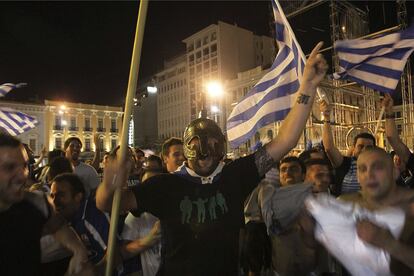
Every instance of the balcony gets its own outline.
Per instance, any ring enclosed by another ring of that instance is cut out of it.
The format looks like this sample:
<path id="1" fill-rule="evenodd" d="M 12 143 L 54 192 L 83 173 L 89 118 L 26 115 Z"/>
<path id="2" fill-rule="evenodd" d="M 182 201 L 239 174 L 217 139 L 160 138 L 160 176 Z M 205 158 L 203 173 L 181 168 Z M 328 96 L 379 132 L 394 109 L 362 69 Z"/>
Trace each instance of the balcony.
<path id="1" fill-rule="evenodd" d="M 106 132 L 106 128 L 100 127 L 98 127 L 97 130 L 97 132 Z"/>
<path id="2" fill-rule="evenodd" d="M 110 132 L 114 133 L 118 133 L 118 129 L 116 128 L 112 128 L 111 127 Z"/>
<path id="3" fill-rule="evenodd" d="M 67 128 L 69 129 L 67 130 L 72 131 L 77 131 L 80 129 L 77 127 L 71 126 Z"/>
<path id="4" fill-rule="evenodd" d="M 91 132 L 92 130 L 92 128 L 90 127 L 84 127 L 83 129 L 84 131 L 88 131 Z"/>
<path id="5" fill-rule="evenodd" d="M 54 125 L 53 130 L 63 130 L 63 126 L 61 125 Z"/>

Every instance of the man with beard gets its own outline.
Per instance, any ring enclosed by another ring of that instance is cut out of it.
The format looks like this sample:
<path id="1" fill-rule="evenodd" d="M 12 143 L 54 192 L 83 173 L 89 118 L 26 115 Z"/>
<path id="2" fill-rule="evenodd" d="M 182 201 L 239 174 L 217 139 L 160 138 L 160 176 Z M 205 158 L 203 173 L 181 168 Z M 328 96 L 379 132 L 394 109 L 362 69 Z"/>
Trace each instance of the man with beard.
<path id="1" fill-rule="evenodd" d="M 226 165 L 221 161 L 225 154 L 225 138 L 221 130 L 214 121 L 203 118 L 196 119 L 187 126 L 183 138 L 184 154 L 187 160 L 174 174 L 164 174 L 152 177 L 143 184 L 123 192 L 121 204 L 121 210 L 134 210 L 134 214 L 138 215 L 143 212 L 149 212 L 160 219 L 162 232 L 162 263 L 159 271 L 159 275 L 237 275 L 239 230 L 243 223 L 243 204 L 245 199 L 269 169 L 295 146 L 301 135 L 312 106 L 317 86 L 324 76 L 327 69 L 326 61 L 317 53 L 323 43 L 319 43 L 313 50 L 307 62 L 299 91 L 297 93 L 297 100 L 285 119 L 281 128 L 290 131 L 280 131 L 275 139 L 252 155 L 238 159 Z M 123 187 L 127 178 L 127 165 L 122 161 L 112 160 L 106 170 L 104 180 L 97 190 L 97 207 L 107 211 L 111 209 L 113 194 L 118 187 Z M 113 181 L 115 174 L 117 181 Z"/>
<path id="2" fill-rule="evenodd" d="M 66 157 L 71 161 L 74 167 L 74 173 L 78 175 L 84 184 L 85 190 L 86 195 L 89 195 L 90 191 L 94 189 L 100 184 L 99 177 L 95 169 L 91 166 L 79 160 L 79 155 L 82 148 L 82 144 L 79 138 L 75 137 L 70 137 L 65 141 L 64 145 L 64 149 Z"/>

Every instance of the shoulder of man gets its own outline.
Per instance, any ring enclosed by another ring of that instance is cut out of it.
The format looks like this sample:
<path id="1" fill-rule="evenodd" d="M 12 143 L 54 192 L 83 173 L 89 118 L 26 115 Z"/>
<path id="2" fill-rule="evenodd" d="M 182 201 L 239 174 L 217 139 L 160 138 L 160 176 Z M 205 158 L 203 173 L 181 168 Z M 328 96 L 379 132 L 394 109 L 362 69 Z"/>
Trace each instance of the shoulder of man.
<path id="1" fill-rule="evenodd" d="M 35 206 L 42 214 L 45 218 L 49 217 L 51 213 L 50 206 L 44 193 L 40 191 L 33 191 L 31 192 L 25 192 L 24 196 L 24 200 L 25 200 Z"/>

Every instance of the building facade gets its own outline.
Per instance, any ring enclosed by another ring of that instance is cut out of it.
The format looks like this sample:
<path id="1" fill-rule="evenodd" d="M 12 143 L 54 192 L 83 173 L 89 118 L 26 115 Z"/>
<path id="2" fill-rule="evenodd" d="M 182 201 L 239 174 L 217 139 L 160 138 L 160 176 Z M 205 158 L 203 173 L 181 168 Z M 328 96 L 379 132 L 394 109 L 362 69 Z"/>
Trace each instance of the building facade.
<path id="1" fill-rule="evenodd" d="M 62 102 L 45 100 L 45 108 L 44 125 L 46 138 L 44 143 L 48 150 L 59 149 L 63 149 L 63 144 L 66 139 L 70 137 L 77 137 L 83 142 L 83 151 L 90 152 L 95 150 L 94 139 L 95 134 L 99 136 L 99 142 L 103 151 L 109 151 L 118 145 L 121 133 L 123 112 L 121 107 L 116 107 L 77 103 Z"/>
<path id="2" fill-rule="evenodd" d="M 164 70 L 156 74 L 155 78 L 158 91 L 157 99 L 158 129 L 158 137 L 162 140 L 172 137 L 181 137 L 184 129 L 190 120 L 190 99 L 188 91 L 188 83 L 186 54 L 183 54 L 164 62 Z"/>
<path id="3" fill-rule="evenodd" d="M 157 109 L 158 113 L 158 135 L 161 140 L 173 136 L 181 137 L 186 125 L 192 120 L 198 117 L 201 110 L 206 110 L 208 116 L 215 119 L 222 128 L 224 128 L 226 116 L 225 111 L 226 107 L 225 96 L 210 97 L 207 93 L 207 86 L 212 82 L 218 83 L 223 87 L 226 80 L 234 79 L 238 73 L 259 66 L 269 67 L 273 61 L 274 49 L 273 40 L 269 37 L 254 35 L 251 31 L 220 21 L 216 24 L 213 24 L 182 40 L 186 47 L 186 52 L 165 62 L 163 70 L 156 74 L 154 78 L 158 91 Z M 224 94 L 228 93 L 224 87 Z"/>

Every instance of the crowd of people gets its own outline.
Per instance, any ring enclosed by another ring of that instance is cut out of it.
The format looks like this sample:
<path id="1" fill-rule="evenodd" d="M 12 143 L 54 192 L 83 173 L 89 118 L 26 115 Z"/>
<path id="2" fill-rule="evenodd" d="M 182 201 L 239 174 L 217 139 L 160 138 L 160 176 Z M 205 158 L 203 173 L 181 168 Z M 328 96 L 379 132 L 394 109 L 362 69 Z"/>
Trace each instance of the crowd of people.
<path id="1" fill-rule="evenodd" d="M 172 137 L 164 142 L 159 156 L 154 155 L 146 156 L 140 148 L 130 148 L 125 161 L 117 157 L 118 147 L 101 157 L 97 154 L 89 164 L 80 160 L 82 141 L 74 136 L 65 141 L 63 150 L 55 150 L 47 153 L 47 165 L 42 167 L 39 161 L 35 161 L 30 150 L 17 139 L 6 134 L 0 134 L 0 275 L 103 275 L 107 261 L 107 250 L 111 208 L 115 190 L 121 188 L 122 195 L 115 262 L 113 275 L 348 275 L 414 275 L 414 193 L 413 189 L 414 156 L 400 138 L 394 121 L 392 97 L 385 95 L 383 102 L 386 113 L 385 131 L 389 142 L 395 151 L 391 154 L 376 146 L 376 138 L 368 133 L 361 133 L 356 136 L 348 155 L 343 155 L 335 146 L 330 123 L 330 105 L 323 101 L 319 103 L 323 116 L 323 146 L 306 150 L 296 157 L 291 154 L 303 131 L 314 101 L 317 87 L 327 71 L 326 61 L 318 52 L 323 44 L 318 44 L 309 56 L 297 96 L 297 100 L 282 124 L 281 130 L 275 138 L 252 154 L 235 160 L 226 160 L 225 137 L 215 121 L 204 118 L 193 120 L 186 128 L 182 139 Z"/>

